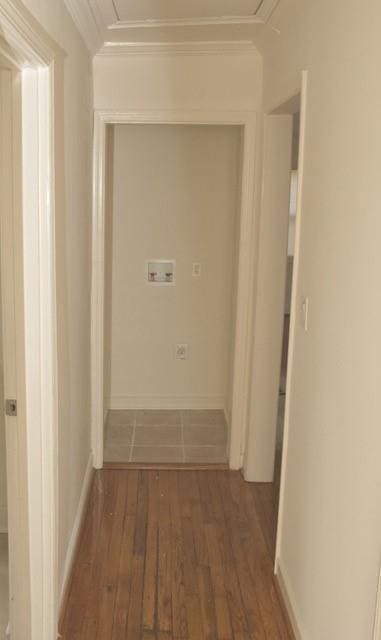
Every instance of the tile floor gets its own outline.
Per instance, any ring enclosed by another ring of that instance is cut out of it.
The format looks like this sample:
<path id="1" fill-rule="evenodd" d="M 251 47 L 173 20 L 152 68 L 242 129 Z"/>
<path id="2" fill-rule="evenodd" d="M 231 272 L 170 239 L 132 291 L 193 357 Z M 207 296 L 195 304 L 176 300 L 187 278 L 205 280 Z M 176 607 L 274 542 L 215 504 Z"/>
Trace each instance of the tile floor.
<path id="1" fill-rule="evenodd" d="M 9 617 L 9 591 L 8 568 L 8 538 L 7 534 L 0 534 L 0 640 L 6 640 L 6 633 Z"/>
<path id="2" fill-rule="evenodd" d="M 223 410 L 109 410 L 105 434 L 104 462 L 165 463 L 227 463 L 227 428 Z"/>

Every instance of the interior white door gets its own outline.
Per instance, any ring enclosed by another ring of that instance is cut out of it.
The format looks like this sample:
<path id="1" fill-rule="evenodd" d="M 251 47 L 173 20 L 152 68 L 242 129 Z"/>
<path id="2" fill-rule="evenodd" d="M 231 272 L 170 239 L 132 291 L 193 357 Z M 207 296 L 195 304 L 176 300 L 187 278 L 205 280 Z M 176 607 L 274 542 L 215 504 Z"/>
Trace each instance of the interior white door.
<path id="1" fill-rule="evenodd" d="M 259 252 L 257 268 L 257 279 L 253 355 L 252 387 L 248 437 L 244 467 L 244 476 L 247 481 L 268 482 L 273 481 L 281 356 L 287 258 L 287 249 L 291 171 L 292 115 L 266 116 L 264 123 L 264 150 L 261 213 L 259 236 Z"/>

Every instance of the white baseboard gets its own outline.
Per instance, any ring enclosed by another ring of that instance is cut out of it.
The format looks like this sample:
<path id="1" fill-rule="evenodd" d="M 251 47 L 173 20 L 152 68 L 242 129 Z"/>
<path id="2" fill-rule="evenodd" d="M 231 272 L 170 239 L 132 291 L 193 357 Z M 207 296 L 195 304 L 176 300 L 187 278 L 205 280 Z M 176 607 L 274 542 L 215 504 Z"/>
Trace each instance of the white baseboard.
<path id="1" fill-rule="evenodd" d="M 308 637 L 302 626 L 300 616 L 298 613 L 294 596 L 287 573 L 280 559 L 278 559 L 276 565 L 276 576 L 283 599 L 293 630 L 295 636 L 295 640 L 308 640 Z"/>
<path id="2" fill-rule="evenodd" d="M 7 507 L 0 507 L 0 533 L 7 533 L 8 531 L 8 516 Z"/>
<path id="3" fill-rule="evenodd" d="M 141 409 L 218 409 L 224 409 L 225 403 L 225 398 L 221 396 L 112 396 L 106 405 L 112 410 Z"/>
<path id="4" fill-rule="evenodd" d="M 80 496 L 72 531 L 69 542 L 66 555 L 60 592 L 60 608 L 62 607 L 71 572 L 78 540 L 83 519 L 84 513 L 93 475 L 93 456 L 91 452 L 85 472 Z"/>

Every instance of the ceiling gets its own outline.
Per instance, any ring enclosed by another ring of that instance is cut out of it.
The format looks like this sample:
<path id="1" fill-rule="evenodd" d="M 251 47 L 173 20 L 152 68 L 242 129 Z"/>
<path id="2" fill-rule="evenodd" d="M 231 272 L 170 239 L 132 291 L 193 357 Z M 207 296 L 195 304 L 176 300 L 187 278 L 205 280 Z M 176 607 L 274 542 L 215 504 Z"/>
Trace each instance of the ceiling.
<path id="1" fill-rule="evenodd" d="M 205 42 L 209 44 L 215 42 L 241 42 L 245 43 L 252 42 L 259 27 L 269 19 L 279 0 L 65 0 L 67 7 L 92 52 L 98 51 L 105 43 L 109 43 L 115 48 L 116 44 L 124 45 L 146 43 L 168 43 Z"/>

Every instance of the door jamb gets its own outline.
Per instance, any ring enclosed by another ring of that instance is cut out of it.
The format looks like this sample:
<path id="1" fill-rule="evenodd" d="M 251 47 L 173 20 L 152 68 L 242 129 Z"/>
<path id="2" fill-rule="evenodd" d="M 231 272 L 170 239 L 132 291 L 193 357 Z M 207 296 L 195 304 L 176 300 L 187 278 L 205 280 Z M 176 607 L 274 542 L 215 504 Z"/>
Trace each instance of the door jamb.
<path id="1" fill-rule="evenodd" d="M 303 184 L 304 172 L 304 159 L 306 124 L 308 77 L 308 71 L 303 71 L 301 77 L 301 86 L 294 94 L 300 93 L 300 133 L 299 144 L 297 200 L 295 232 L 294 258 L 292 284 L 290 314 L 288 357 L 286 387 L 283 444 L 280 485 L 277 532 L 276 539 L 275 562 L 274 573 L 278 573 L 280 562 L 282 539 L 282 530 L 285 496 L 285 483 L 287 466 L 288 448 L 290 432 L 291 392 L 293 382 L 295 346 L 295 337 L 298 319 L 297 285 L 299 280 L 301 237 Z"/>
<path id="2" fill-rule="evenodd" d="M 254 240 L 255 226 L 254 197 L 256 122 L 256 112 L 244 111 L 193 111 L 179 110 L 127 111 L 126 112 L 95 110 L 93 169 L 93 227 L 92 272 L 91 333 L 92 391 L 92 444 L 95 469 L 103 467 L 104 391 L 103 387 L 104 365 L 104 301 L 105 279 L 105 224 L 106 136 L 107 124 L 173 124 L 206 125 L 234 125 L 243 127 L 244 133 L 241 198 L 237 301 L 237 318 L 234 343 L 233 388 L 229 463 L 231 469 L 238 469 L 242 467 L 248 415 L 248 401 L 250 377 L 253 305 Z"/>
<path id="3" fill-rule="evenodd" d="M 26 597 L 20 603 L 16 592 L 11 607 L 11 636 L 16 640 L 26 637 L 17 622 L 22 610 L 29 618 L 31 640 L 51 640 L 57 636 L 58 603 L 57 590 L 58 566 L 57 510 L 58 500 L 57 456 L 58 428 L 55 243 L 54 123 L 54 98 L 57 85 L 56 62 L 64 53 L 50 38 L 20 0 L 0 0 L 0 24 L 6 43 L 0 50 L 20 71 L 23 100 L 22 115 L 22 127 L 32 121 L 37 135 L 22 137 L 23 168 L 21 178 L 22 202 L 14 203 L 13 219 L 14 263 L 18 313 L 16 318 L 23 343 L 18 345 L 17 389 L 20 399 L 20 415 L 26 422 L 26 448 L 17 450 L 19 479 L 22 475 L 22 499 L 13 500 L 8 506 L 14 516 L 9 522 L 28 523 L 28 541 L 29 583 Z M 10 570 L 26 573 L 17 554 L 18 531 L 16 525 L 9 531 L 17 550 L 10 557 Z"/>

